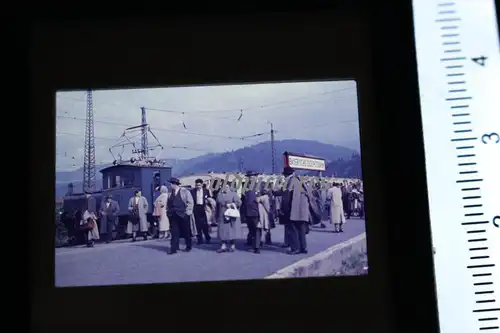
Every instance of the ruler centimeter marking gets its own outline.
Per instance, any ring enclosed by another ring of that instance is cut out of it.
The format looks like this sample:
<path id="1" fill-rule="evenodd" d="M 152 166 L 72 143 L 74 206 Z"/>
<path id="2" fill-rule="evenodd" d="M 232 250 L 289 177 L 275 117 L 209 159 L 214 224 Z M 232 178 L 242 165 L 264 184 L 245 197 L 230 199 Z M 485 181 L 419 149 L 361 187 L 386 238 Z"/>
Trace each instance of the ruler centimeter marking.
<path id="1" fill-rule="evenodd" d="M 494 0 L 413 0 L 416 50 L 426 164 L 430 217 L 434 255 L 435 277 L 440 327 L 442 333 L 500 332 L 500 268 L 500 47 Z"/>

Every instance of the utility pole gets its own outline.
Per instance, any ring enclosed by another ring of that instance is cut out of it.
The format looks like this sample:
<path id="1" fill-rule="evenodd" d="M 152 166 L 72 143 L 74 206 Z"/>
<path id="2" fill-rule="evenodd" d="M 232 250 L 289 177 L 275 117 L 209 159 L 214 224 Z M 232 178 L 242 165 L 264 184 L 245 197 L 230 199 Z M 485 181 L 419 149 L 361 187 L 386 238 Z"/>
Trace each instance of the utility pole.
<path id="1" fill-rule="evenodd" d="M 239 164 L 239 171 L 242 172 L 243 172 L 244 168 L 243 170 L 244 164 L 244 158 L 242 157 L 240 157 Z"/>
<path id="2" fill-rule="evenodd" d="M 275 134 L 274 130 L 273 125 L 269 120 L 268 123 L 269 125 L 270 123 L 271 131 L 270 129 L 271 139 L 271 149 L 272 167 L 272 174 L 275 174 L 276 170 L 276 164 L 275 157 L 276 153 L 275 148 Z"/>
<path id="3" fill-rule="evenodd" d="M 83 185 L 83 190 L 86 194 L 95 190 L 96 180 L 95 150 L 94 123 L 94 112 L 93 105 L 92 90 L 88 89 L 87 92 L 87 98 L 86 121 L 85 132 L 84 155 Z"/>
<path id="4" fill-rule="evenodd" d="M 141 146 L 142 154 L 142 158 L 146 160 L 149 156 L 148 140 L 147 135 L 148 135 L 147 131 L 147 127 L 146 112 L 145 107 L 141 107 L 141 120 L 142 130 L 141 128 L 142 134 Z"/>

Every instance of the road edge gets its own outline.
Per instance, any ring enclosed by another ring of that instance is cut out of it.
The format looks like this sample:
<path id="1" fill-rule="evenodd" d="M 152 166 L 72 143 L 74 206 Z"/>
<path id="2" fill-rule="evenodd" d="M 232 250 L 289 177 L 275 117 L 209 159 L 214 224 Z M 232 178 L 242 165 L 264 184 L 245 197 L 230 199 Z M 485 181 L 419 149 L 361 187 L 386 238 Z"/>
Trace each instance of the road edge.
<path id="1" fill-rule="evenodd" d="M 366 249 L 366 232 L 364 232 L 348 240 L 333 246 L 324 251 L 323 251 L 312 256 L 301 260 L 293 264 L 281 269 L 265 278 L 266 279 L 295 278 L 298 277 L 309 277 L 330 276 L 332 272 L 338 269 L 342 264 L 342 260 L 353 251 Z"/>

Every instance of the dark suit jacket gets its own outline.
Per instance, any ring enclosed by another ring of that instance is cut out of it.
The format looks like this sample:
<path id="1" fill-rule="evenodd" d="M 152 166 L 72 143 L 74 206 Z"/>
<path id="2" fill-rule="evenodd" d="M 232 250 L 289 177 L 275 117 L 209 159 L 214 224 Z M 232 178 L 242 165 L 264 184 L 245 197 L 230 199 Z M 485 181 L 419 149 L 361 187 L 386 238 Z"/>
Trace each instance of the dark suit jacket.
<path id="1" fill-rule="evenodd" d="M 259 217 L 259 212 L 258 208 L 257 195 L 255 191 L 249 191 L 246 191 L 242 197 L 242 205 L 240 211 L 244 217 Z"/>
<path id="2" fill-rule="evenodd" d="M 202 189 L 203 193 L 203 205 L 205 205 L 207 204 L 206 199 L 210 197 L 210 193 L 208 189 Z M 193 198 L 193 204 L 196 205 L 197 205 L 197 189 L 195 188 L 196 189 L 191 189 L 191 194 Z"/>
<path id="3" fill-rule="evenodd" d="M 101 204 L 101 208 L 100 210 L 106 214 L 108 218 L 112 219 L 116 217 L 120 211 L 120 208 L 118 202 L 114 200 L 111 200 L 110 203 L 109 207 L 106 208 L 106 201 L 103 201 Z"/>

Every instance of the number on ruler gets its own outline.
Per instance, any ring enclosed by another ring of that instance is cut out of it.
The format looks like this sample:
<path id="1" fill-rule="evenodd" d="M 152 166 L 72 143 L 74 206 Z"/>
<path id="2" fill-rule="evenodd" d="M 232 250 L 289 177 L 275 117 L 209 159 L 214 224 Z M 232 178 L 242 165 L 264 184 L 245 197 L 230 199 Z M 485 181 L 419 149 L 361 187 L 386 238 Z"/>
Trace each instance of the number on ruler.
<path id="1" fill-rule="evenodd" d="M 500 142 L 500 138 L 499 134 L 495 133 L 491 133 L 489 134 L 484 134 L 481 139 L 484 144 L 487 144 L 491 142 L 496 144 Z"/>
<path id="2" fill-rule="evenodd" d="M 494 226 L 498 228 L 500 227 L 499 225 L 500 223 L 500 216 L 495 216 L 492 221 Z"/>
<path id="3" fill-rule="evenodd" d="M 485 64 L 487 57 L 483 56 L 478 57 L 472 58 L 472 62 L 473 61 L 478 64 L 484 67 L 485 65 Z"/>

